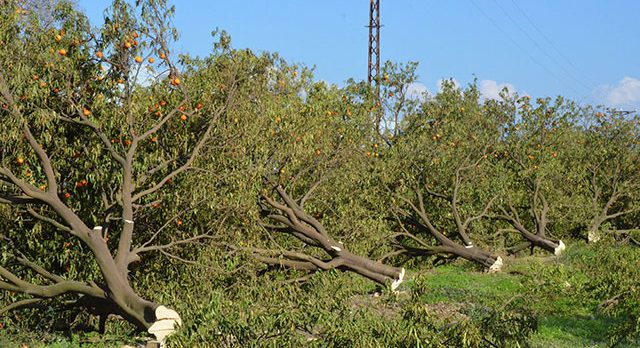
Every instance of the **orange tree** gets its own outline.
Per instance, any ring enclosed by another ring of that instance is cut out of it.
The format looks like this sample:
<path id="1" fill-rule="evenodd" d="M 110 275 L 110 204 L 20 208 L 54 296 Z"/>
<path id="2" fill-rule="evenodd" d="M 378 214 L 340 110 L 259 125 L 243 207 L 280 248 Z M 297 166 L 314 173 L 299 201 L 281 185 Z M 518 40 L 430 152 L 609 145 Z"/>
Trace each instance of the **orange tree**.
<path id="1" fill-rule="evenodd" d="M 313 82 L 311 74 L 307 69 L 285 63 L 275 55 L 265 54 L 257 55 L 248 50 L 229 50 L 229 56 L 241 65 L 251 81 L 251 91 L 237 96 L 242 100 L 230 109 L 215 131 L 214 139 L 198 164 L 203 170 L 189 182 L 201 199 L 215 199 L 220 202 L 198 216 L 198 224 L 211 224 L 211 216 L 228 216 L 225 223 L 230 233 L 222 233 L 217 243 L 227 249 L 229 255 L 244 255 L 276 267 L 283 267 L 310 271 L 336 269 L 355 272 L 382 284 L 400 279 L 403 270 L 387 266 L 358 255 L 360 246 L 355 235 L 365 235 L 367 222 L 349 223 L 357 219 L 346 212 L 345 204 L 355 200 L 348 187 L 361 175 L 356 168 L 379 157 L 362 147 L 372 145 L 371 136 L 374 131 L 370 124 L 367 103 L 346 90 L 320 82 Z M 215 191 L 215 198 L 205 197 Z M 210 180 L 213 174 L 221 180 Z M 213 211 L 222 208 L 218 213 Z"/>
<path id="2" fill-rule="evenodd" d="M 474 85 L 462 91 L 450 82 L 445 82 L 437 95 L 421 104 L 418 112 L 405 118 L 395 143 L 386 162 L 386 181 L 390 191 L 392 204 L 390 211 L 397 225 L 393 236 L 398 250 L 388 255 L 428 256 L 439 255 L 461 257 L 497 271 L 503 263 L 498 256 L 486 250 L 487 246 L 472 241 L 472 234 L 484 235 L 482 228 L 497 197 L 498 190 L 488 185 L 492 167 L 489 159 L 498 143 L 504 115 L 493 113 L 479 102 L 479 93 Z"/>
<path id="3" fill-rule="evenodd" d="M 496 164 L 495 178 L 502 183 L 503 190 L 498 202 L 495 206 L 493 217 L 498 221 L 504 222 L 500 232 L 512 233 L 521 237 L 524 241 L 509 250 L 515 252 L 527 247 L 539 247 L 551 253 L 560 254 L 565 247 L 560 237 L 568 237 L 575 224 L 576 204 L 575 184 L 580 172 L 571 164 L 576 154 L 575 142 L 582 136 L 577 124 L 581 118 L 582 112 L 575 104 L 560 97 L 553 101 L 539 98 L 534 104 L 527 95 L 519 98 L 508 107 L 514 111 L 505 124 L 501 137 L 502 141 L 494 160 Z"/>
<path id="4" fill-rule="evenodd" d="M 626 238 L 632 230 L 639 228 L 637 220 L 632 216 L 640 211 L 640 204 L 638 192 L 640 191 L 640 172 L 637 167 L 640 162 L 639 144 L 640 140 L 640 119 L 636 116 L 627 116 L 619 114 L 613 109 L 603 111 L 593 111 L 585 114 L 583 123 L 584 129 L 582 138 L 576 139 L 579 150 L 573 162 L 581 174 L 577 183 L 576 191 L 582 198 L 582 232 L 586 231 L 586 235 L 580 234 L 589 241 L 596 241 L 602 237 L 603 230 L 615 230 L 619 237 Z"/>
<path id="5" fill-rule="evenodd" d="M 176 35 L 169 22 L 173 10 L 162 1 L 141 2 L 135 7 L 116 0 L 106 13 L 104 25 L 96 30 L 90 28 L 87 19 L 67 2 L 57 3 L 53 15 L 54 21 L 45 23 L 17 5 L 21 2 L 6 1 L 1 4 L 0 41 L 0 110 L 2 158 L 0 164 L 0 200 L 3 204 L 1 230 L 0 288 L 11 293 L 0 313 L 26 306 L 37 306 L 44 301 L 88 308 L 101 315 L 101 330 L 109 313 L 119 314 L 141 329 L 150 329 L 160 339 L 181 321 L 177 313 L 139 295 L 131 284 L 147 253 L 166 253 L 171 248 L 209 238 L 211 233 L 173 232 L 174 212 L 165 210 L 177 194 L 175 182 L 194 167 L 194 162 L 210 139 L 217 122 L 232 102 L 237 83 L 233 70 L 219 71 L 217 79 L 225 88 L 213 88 L 208 76 L 199 75 L 198 68 L 185 57 L 177 64 L 169 43 Z"/>

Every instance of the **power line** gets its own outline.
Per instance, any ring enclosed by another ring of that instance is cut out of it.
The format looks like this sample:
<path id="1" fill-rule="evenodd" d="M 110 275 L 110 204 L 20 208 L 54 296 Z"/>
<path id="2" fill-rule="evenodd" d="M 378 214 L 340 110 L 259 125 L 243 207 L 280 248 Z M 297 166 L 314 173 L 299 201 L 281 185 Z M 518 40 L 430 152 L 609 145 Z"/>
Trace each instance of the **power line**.
<path id="1" fill-rule="evenodd" d="M 542 52 L 546 56 L 554 62 L 556 66 L 560 68 L 568 77 L 576 82 L 590 92 L 594 89 L 594 86 L 588 86 L 581 80 L 574 75 L 563 66 L 555 57 L 550 54 L 523 28 L 520 25 L 504 8 L 498 1 L 494 0 L 494 2 L 511 22 Z"/>
<path id="2" fill-rule="evenodd" d="M 557 48 L 553 41 L 546 35 L 544 33 L 535 23 L 527 13 L 519 6 L 515 0 L 511 0 L 514 6 L 523 16 L 527 21 L 537 32 L 551 47 L 557 54 L 567 62 L 570 67 L 574 69 L 577 73 L 582 75 L 580 69 L 575 66 L 571 60 L 564 55 L 561 50 Z M 592 83 L 592 81 L 587 81 L 591 88 L 595 88 L 596 84 Z"/>
<path id="3" fill-rule="evenodd" d="M 492 24 L 519 49 L 528 56 L 529 59 L 540 67 L 559 82 L 562 83 L 569 88 L 578 95 L 583 94 L 578 91 L 570 84 L 568 84 L 561 78 L 551 70 L 545 65 L 538 60 L 526 50 L 510 35 L 490 16 L 473 0 L 469 0 L 478 10 L 481 14 L 487 18 Z M 582 100 L 583 100 L 587 97 L 583 97 Z"/>

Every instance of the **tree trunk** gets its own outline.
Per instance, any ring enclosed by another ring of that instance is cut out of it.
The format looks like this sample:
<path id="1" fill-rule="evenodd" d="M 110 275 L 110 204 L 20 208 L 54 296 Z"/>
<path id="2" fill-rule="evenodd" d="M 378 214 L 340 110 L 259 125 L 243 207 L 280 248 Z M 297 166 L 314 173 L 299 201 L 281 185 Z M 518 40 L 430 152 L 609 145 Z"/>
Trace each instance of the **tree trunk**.
<path id="1" fill-rule="evenodd" d="M 533 233 L 520 231 L 522 236 L 529 241 L 531 245 L 539 247 L 543 249 L 556 255 L 560 255 L 566 247 L 564 243 L 559 239 L 557 243 L 550 240 L 542 237 Z"/>
<path id="2" fill-rule="evenodd" d="M 388 280 L 392 280 L 391 288 L 394 290 L 398 287 L 403 280 L 405 272 L 404 268 L 399 268 L 386 265 L 352 253 L 346 250 L 336 251 L 338 259 L 342 260 L 342 265 L 338 267 L 340 269 L 349 270 L 366 277 L 383 285 Z"/>

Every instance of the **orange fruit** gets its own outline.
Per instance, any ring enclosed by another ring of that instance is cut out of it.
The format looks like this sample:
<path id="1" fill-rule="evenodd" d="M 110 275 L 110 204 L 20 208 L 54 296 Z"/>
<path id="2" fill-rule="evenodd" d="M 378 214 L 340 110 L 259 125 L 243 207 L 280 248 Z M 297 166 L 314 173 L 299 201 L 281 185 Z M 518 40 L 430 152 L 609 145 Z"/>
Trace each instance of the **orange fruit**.
<path id="1" fill-rule="evenodd" d="M 85 108 L 84 107 L 82 112 L 84 116 L 88 116 L 92 113 L 91 112 L 89 109 Z"/>
<path id="2" fill-rule="evenodd" d="M 55 40 L 56 42 L 60 42 L 62 40 L 62 36 L 60 34 L 56 34 L 58 35 L 55 35 Z"/>
<path id="3" fill-rule="evenodd" d="M 131 48 L 132 44 L 130 41 L 127 41 L 124 43 L 124 47 L 127 49 Z"/>
<path id="4" fill-rule="evenodd" d="M 149 57 L 148 60 L 149 63 L 154 63 L 155 59 L 153 57 Z"/>
<path id="5" fill-rule="evenodd" d="M 16 160 L 19 165 L 25 164 L 24 163 L 24 159 L 22 157 L 18 157 L 17 160 Z"/>
<path id="6" fill-rule="evenodd" d="M 59 55 L 64 56 L 68 53 L 67 52 L 66 49 L 62 48 L 64 49 L 61 49 L 58 51 Z"/>
<path id="7" fill-rule="evenodd" d="M 64 194 L 64 197 L 68 199 L 69 198 L 71 197 L 71 194 L 67 192 Z"/>
<path id="8" fill-rule="evenodd" d="M 171 82 L 172 85 L 176 86 L 180 85 L 181 81 L 180 79 L 176 77 L 177 78 L 174 78 Z"/>
<path id="9" fill-rule="evenodd" d="M 97 53 L 96 51 L 96 56 L 101 59 L 104 57 L 103 52 L 99 51 Z"/>
<path id="10" fill-rule="evenodd" d="M 183 113 L 180 117 L 180 118 L 182 121 L 186 121 L 187 120 L 187 116 L 184 114 Z"/>
<path id="11" fill-rule="evenodd" d="M 162 59 L 166 59 L 166 57 L 165 53 L 160 53 L 159 57 Z"/>
<path id="12" fill-rule="evenodd" d="M 142 57 L 138 56 L 137 57 L 136 55 L 135 60 L 137 63 L 141 63 L 143 61 Z"/>

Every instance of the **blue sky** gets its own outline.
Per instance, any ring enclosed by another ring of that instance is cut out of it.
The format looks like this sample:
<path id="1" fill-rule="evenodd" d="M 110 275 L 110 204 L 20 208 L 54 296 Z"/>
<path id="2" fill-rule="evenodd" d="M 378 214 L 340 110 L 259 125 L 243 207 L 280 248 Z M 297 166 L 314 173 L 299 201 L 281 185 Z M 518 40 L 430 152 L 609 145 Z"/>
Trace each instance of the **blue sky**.
<path id="1" fill-rule="evenodd" d="M 476 77 L 484 96 L 493 97 L 503 86 L 534 97 L 562 95 L 582 103 L 602 104 L 627 110 L 640 110 L 640 0 L 381 0 L 381 58 L 398 62 L 419 61 L 419 83 L 413 88 L 436 93 L 440 79 L 452 78 L 462 85 L 469 83 Z M 176 46 L 179 51 L 202 56 L 211 51 L 211 31 L 218 27 L 231 33 L 233 47 L 276 52 L 289 61 L 315 67 L 315 78 L 340 85 L 348 78 L 367 79 L 367 32 L 369 1 L 363 0 L 209 0 L 168 1 L 176 5 L 175 25 L 182 35 Z M 78 4 L 96 25 L 101 22 L 103 10 L 111 2 L 104 0 L 79 0 Z"/>

